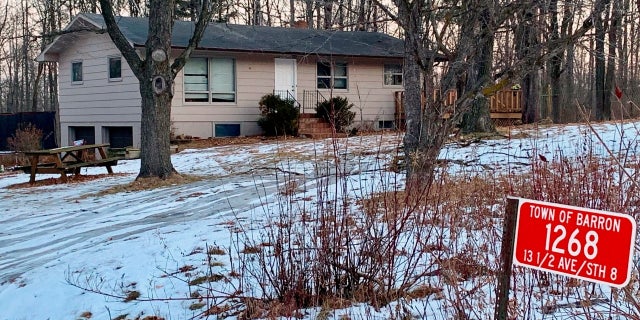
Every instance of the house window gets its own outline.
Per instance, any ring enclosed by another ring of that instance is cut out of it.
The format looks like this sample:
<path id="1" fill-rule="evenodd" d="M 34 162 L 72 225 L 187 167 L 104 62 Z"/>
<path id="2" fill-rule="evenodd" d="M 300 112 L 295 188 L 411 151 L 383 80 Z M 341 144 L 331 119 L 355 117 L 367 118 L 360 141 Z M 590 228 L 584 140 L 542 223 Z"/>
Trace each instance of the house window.
<path id="1" fill-rule="evenodd" d="M 82 82 L 83 80 L 83 74 L 82 61 L 75 61 L 71 63 L 71 77 L 72 82 Z"/>
<path id="2" fill-rule="evenodd" d="M 394 129 L 395 127 L 394 121 L 382 120 L 384 121 L 379 121 L 378 125 L 379 129 Z"/>
<path id="3" fill-rule="evenodd" d="M 116 80 L 121 80 L 122 78 L 121 57 L 109 57 L 108 60 L 108 64 L 109 80 L 113 81 Z"/>
<path id="4" fill-rule="evenodd" d="M 119 127 L 113 126 L 115 127 L 103 127 L 103 130 L 106 134 L 106 138 L 110 145 L 110 148 L 124 148 L 133 146 L 133 131 L 132 127 L 122 126 L 124 127 Z"/>
<path id="5" fill-rule="evenodd" d="M 92 126 L 71 126 L 67 129 L 69 129 L 69 144 L 72 145 L 74 141 L 83 140 L 85 144 L 95 144 L 95 128 Z"/>
<path id="6" fill-rule="evenodd" d="M 384 64 L 384 85 L 401 86 L 403 81 L 403 69 L 401 64 Z"/>
<path id="7" fill-rule="evenodd" d="M 348 89 L 348 75 L 347 64 L 341 62 L 332 64 L 324 62 L 317 62 L 317 89 Z"/>
<path id="8" fill-rule="evenodd" d="M 190 102 L 234 102 L 236 98 L 235 71 L 235 60 L 228 58 L 190 58 L 186 64 L 184 70 L 185 101 Z"/>
<path id="9" fill-rule="evenodd" d="M 227 137 L 240 136 L 241 130 L 240 124 L 215 124 L 215 137 Z"/>

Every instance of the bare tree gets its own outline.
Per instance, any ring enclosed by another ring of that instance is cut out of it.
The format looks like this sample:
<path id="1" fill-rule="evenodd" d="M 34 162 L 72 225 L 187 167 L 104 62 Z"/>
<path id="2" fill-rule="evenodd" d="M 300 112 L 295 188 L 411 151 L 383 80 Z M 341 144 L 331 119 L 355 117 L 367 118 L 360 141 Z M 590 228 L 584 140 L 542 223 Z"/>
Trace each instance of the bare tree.
<path id="1" fill-rule="evenodd" d="M 600 120 L 610 119 L 610 105 L 606 105 L 605 76 L 606 67 L 605 52 L 605 39 L 607 24 L 602 15 L 598 15 L 595 20 L 595 61 L 594 84 L 595 86 L 593 91 L 594 93 L 595 102 L 593 107 L 595 119 Z M 605 7 L 608 7 L 608 1 L 605 3 L 601 3 L 602 11 L 605 11 Z"/>
<path id="2" fill-rule="evenodd" d="M 141 133 L 141 165 L 138 177 L 157 177 L 165 179 L 176 173 L 170 159 L 170 120 L 171 102 L 173 95 L 173 83 L 177 74 L 184 66 L 188 58 L 199 42 L 211 17 L 213 11 L 208 0 L 203 0 L 199 16 L 192 36 L 188 45 L 172 63 L 169 58 L 171 51 L 171 40 L 174 12 L 173 2 L 169 0 L 158 0 L 150 3 L 148 38 L 145 46 L 144 59 L 139 56 L 136 50 L 125 37 L 120 30 L 116 22 L 111 5 L 110 0 L 100 0 L 100 4 L 109 35 L 126 60 L 139 82 L 142 112 Z"/>
<path id="3" fill-rule="evenodd" d="M 519 10 L 518 23 L 515 34 L 516 42 L 515 47 L 517 58 L 522 61 L 528 57 L 540 55 L 539 39 L 537 31 L 537 26 L 534 19 L 537 9 L 536 1 L 529 6 L 526 6 Z M 539 78 L 538 70 L 540 66 L 539 65 L 527 71 L 522 75 L 521 85 L 523 99 L 522 118 L 522 123 L 532 123 L 538 120 Z M 551 41 L 557 41 L 558 39 L 552 37 Z M 551 58 L 557 55 L 554 54 Z"/>
<path id="4" fill-rule="evenodd" d="M 621 32 L 622 6 L 621 0 L 612 0 L 611 17 L 608 33 L 608 58 L 606 70 L 603 95 L 605 108 L 604 117 L 606 119 L 611 119 L 612 115 L 611 100 L 612 93 L 614 89 L 616 60 L 619 57 L 618 52 L 618 36 Z"/>
<path id="5" fill-rule="evenodd" d="M 494 1 L 467 0 L 462 2 L 466 8 L 476 8 L 470 11 L 473 16 L 470 21 L 462 25 L 461 41 L 469 41 L 475 44 L 472 49 L 468 58 L 469 64 L 469 68 L 466 77 L 466 89 L 469 90 L 475 87 L 479 83 L 487 82 L 492 77 L 493 65 L 493 58 L 494 36 L 496 30 L 494 18 L 496 2 Z M 462 119 L 461 128 L 464 133 L 479 132 L 491 132 L 495 130 L 490 117 L 489 102 L 489 98 L 483 95 L 477 97 L 473 102 L 470 108 L 463 114 Z"/>
<path id="6" fill-rule="evenodd" d="M 596 0 L 593 9 L 588 16 L 573 33 L 540 42 L 538 35 L 538 1 L 528 1 L 496 5 L 494 12 L 488 2 L 457 1 L 441 7 L 429 0 L 416 1 L 394 0 L 397 10 L 397 16 L 379 1 L 378 5 L 403 28 L 405 40 L 405 69 L 404 74 L 405 98 L 404 103 L 407 125 L 404 141 L 405 155 L 408 166 L 407 171 L 408 188 L 429 186 L 434 176 L 435 164 L 448 132 L 474 104 L 479 99 L 484 99 L 521 78 L 523 86 L 533 100 L 537 95 L 538 71 L 550 59 L 585 35 L 593 27 L 593 22 L 603 12 L 605 0 Z M 486 76 L 489 72 L 482 70 L 482 76 L 472 75 L 473 82 L 469 82 L 463 87 L 454 106 L 444 105 L 445 94 L 432 99 L 435 56 L 431 51 L 436 49 L 448 58 L 448 62 L 436 86 L 442 94 L 453 89 L 470 74 L 483 67 L 472 65 L 481 62 L 489 64 L 490 56 L 483 50 L 474 50 L 477 44 L 469 38 L 480 39 L 488 44 L 493 40 L 491 34 L 504 27 L 505 22 L 516 18 L 519 26 L 515 32 L 516 56 L 515 62 L 494 78 Z M 532 121 L 536 119 L 535 99 L 525 114 L 525 120 Z M 479 17 L 487 17 L 488 11 L 491 16 L 478 26 L 466 31 L 465 27 Z"/>

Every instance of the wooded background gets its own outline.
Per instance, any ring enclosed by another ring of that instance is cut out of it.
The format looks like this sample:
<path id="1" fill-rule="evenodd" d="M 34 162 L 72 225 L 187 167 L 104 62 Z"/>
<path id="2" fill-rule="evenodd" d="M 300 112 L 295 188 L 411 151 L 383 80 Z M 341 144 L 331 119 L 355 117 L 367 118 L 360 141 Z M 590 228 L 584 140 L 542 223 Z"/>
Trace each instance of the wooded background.
<path id="1" fill-rule="evenodd" d="M 478 28 L 491 31 L 484 40 L 474 43 L 476 50 L 492 49 L 491 59 L 480 59 L 476 64 L 496 79 L 526 55 L 538 55 L 549 47 L 537 45 L 566 37 L 578 29 L 596 5 L 604 6 L 596 19 L 592 19 L 593 28 L 572 43 L 554 53 L 549 61 L 532 65 L 526 76 L 508 85 L 527 86 L 525 112 L 532 112 L 526 123 L 548 118 L 555 122 L 570 122 L 579 120 L 583 110 L 591 114 L 591 118 L 602 120 L 619 117 L 621 112 L 627 113 L 625 117 L 640 115 L 636 104 L 640 95 L 640 16 L 638 11 L 640 0 L 582 1 L 578 0 L 512 1 L 482 0 L 402 1 L 414 5 L 419 2 L 423 6 L 415 13 L 422 16 L 427 9 L 432 17 L 425 24 L 431 24 L 434 32 L 426 32 L 421 41 L 430 42 L 426 47 L 446 53 L 447 47 L 458 48 L 473 39 L 464 38 L 468 28 Z M 57 67 L 55 63 L 39 63 L 34 60 L 40 51 L 55 38 L 73 17 L 82 12 L 100 13 L 98 0 L 0 0 L 0 113 L 57 110 Z M 403 28 L 398 26 L 396 17 L 398 1 L 390 2 L 370 0 L 222 0 L 216 3 L 213 21 L 245 24 L 290 27 L 301 21 L 310 28 L 385 32 L 403 38 Z M 112 2 L 115 12 L 122 15 L 143 16 L 148 14 L 148 0 L 117 0 Z M 196 19 L 199 0 L 176 0 L 174 14 L 177 19 Z M 476 12 L 474 18 L 483 23 L 469 23 L 469 10 Z M 621 101 L 616 98 L 616 87 L 623 93 Z M 493 24 L 491 28 L 486 27 L 486 20 Z"/>

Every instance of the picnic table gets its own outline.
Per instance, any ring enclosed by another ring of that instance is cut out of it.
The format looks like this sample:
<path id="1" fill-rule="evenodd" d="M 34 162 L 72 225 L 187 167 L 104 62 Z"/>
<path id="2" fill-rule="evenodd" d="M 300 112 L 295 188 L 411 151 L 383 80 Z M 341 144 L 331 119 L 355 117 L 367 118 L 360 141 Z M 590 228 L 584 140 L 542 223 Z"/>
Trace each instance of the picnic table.
<path id="1" fill-rule="evenodd" d="M 34 183 L 36 174 L 41 173 L 60 173 L 62 181 L 67 182 L 67 173 L 73 173 L 79 176 L 81 168 L 86 167 L 104 166 L 109 174 L 113 174 L 112 166 L 117 165 L 117 161 L 122 157 L 108 157 L 106 149 L 110 144 L 86 144 L 88 145 L 71 146 L 42 150 L 23 151 L 23 153 L 29 158 L 30 165 L 21 168 L 26 173 L 30 173 L 30 183 Z"/>

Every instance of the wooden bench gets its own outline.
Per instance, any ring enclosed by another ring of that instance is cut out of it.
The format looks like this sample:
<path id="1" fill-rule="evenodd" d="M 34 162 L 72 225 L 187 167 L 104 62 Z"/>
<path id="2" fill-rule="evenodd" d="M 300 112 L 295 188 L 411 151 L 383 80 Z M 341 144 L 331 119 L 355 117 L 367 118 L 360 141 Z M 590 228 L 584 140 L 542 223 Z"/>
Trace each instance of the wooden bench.
<path id="1" fill-rule="evenodd" d="M 117 161 L 123 159 L 120 157 L 108 157 L 106 150 L 109 144 L 92 144 L 88 145 L 72 146 L 52 149 L 29 151 L 23 152 L 29 159 L 30 165 L 19 168 L 26 173 L 30 173 L 30 183 L 34 183 L 36 174 L 41 173 L 60 174 L 63 181 L 67 182 L 67 173 L 73 173 L 76 175 L 80 175 L 80 169 L 84 167 L 92 167 L 101 166 L 106 167 L 108 173 L 113 174 L 112 166 L 117 165 Z M 43 162 L 44 159 L 49 159 L 49 162 Z"/>

